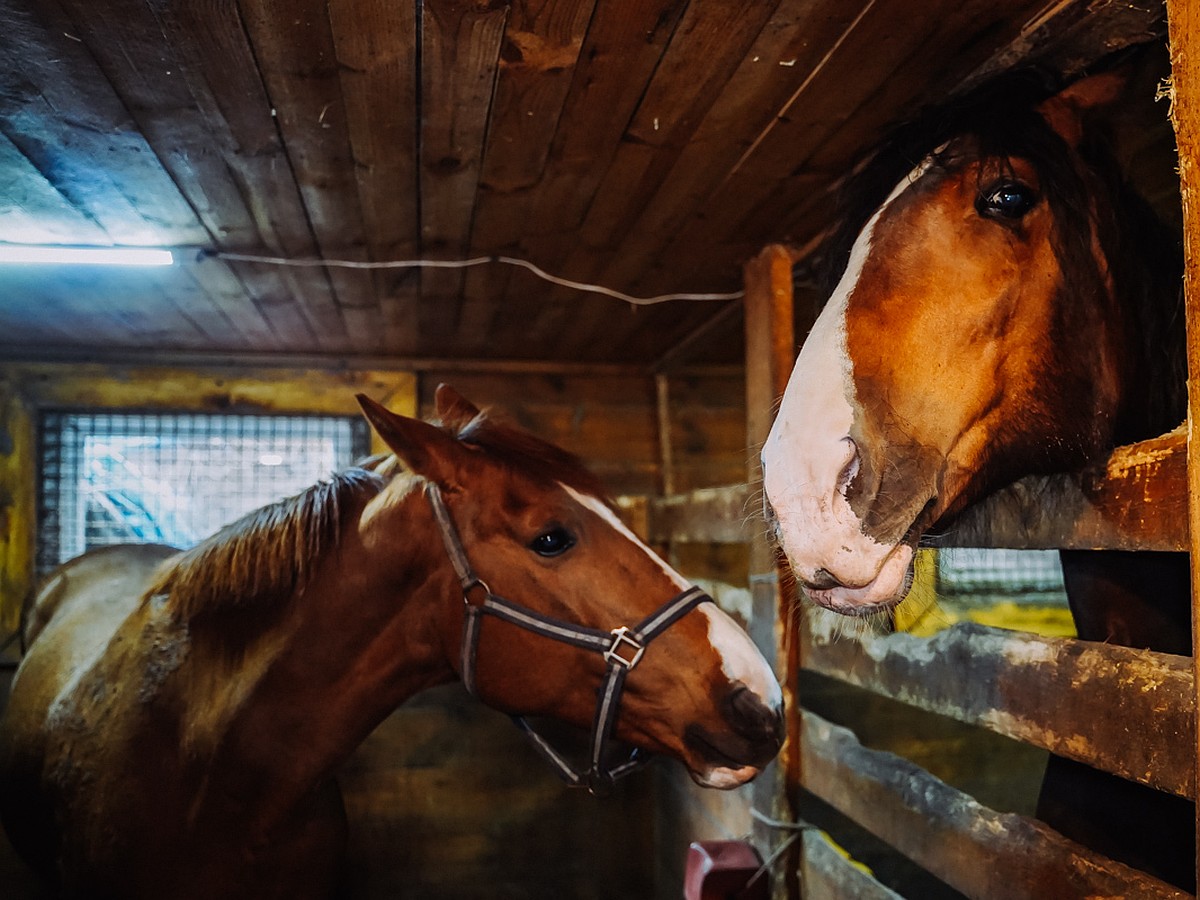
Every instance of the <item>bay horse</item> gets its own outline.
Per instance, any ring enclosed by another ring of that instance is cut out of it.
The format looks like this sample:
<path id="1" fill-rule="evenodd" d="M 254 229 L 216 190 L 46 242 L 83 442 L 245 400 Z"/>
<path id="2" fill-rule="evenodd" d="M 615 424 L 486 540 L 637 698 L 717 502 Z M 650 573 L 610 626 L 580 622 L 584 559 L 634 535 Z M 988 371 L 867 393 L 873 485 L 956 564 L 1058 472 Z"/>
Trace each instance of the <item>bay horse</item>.
<path id="1" fill-rule="evenodd" d="M 616 517 L 595 478 L 565 451 L 489 417 L 445 385 L 435 395 L 441 426 L 401 416 L 360 395 L 364 414 L 395 456 L 378 465 L 350 468 L 296 496 L 256 511 L 184 553 L 161 547 L 108 547 L 63 565 L 42 590 L 0 731 L 0 811 L 14 847 L 64 895 L 97 898 L 320 898 L 334 893 L 345 834 L 344 813 L 334 776 L 339 763 L 397 706 L 420 690 L 461 677 L 485 703 L 516 716 L 542 716 L 593 729 L 591 768 L 581 773 L 541 737 L 538 745 L 568 779 L 596 788 L 631 768 L 610 760 L 608 737 L 682 761 L 699 785 L 729 789 L 753 779 L 781 747 L 782 695 L 770 668 L 742 628 L 654 554 Z"/>
<path id="2" fill-rule="evenodd" d="M 814 604 L 851 617 L 885 616 L 907 595 L 917 543 L 949 526 L 962 508 L 1023 475 L 1072 471 L 1103 457 L 1112 447 L 1168 432 L 1186 416 L 1179 236 L 1169 233 L 1124 179 L 1099 114 L 1123 92 L 1127 73 L 1113 69 L 1056 90 L 1032 73 L 1011 73 L 900 128 L 850 182 L 844 227 L 831 242 L 829 296 L 801 349 L 762 454 L 768 521 L 803 591 Z M 1077 551 L 1062 553 L 1066 585 L 1079 637 L 1175 653 L 1190 653 L 1187 555 Z M 1051 824 L 1107 853 L 1191 887 L 1194 882 L 1191 805 L 1113 779 L 1108 792 L 1064 784 L 1068 763 L 1053 757 L 1039 809 Z M 1074 815 L 1084 797 L 1109 798 L 1130 792 L 1148 820 L 1121 822 L 1113 807 Z"/>

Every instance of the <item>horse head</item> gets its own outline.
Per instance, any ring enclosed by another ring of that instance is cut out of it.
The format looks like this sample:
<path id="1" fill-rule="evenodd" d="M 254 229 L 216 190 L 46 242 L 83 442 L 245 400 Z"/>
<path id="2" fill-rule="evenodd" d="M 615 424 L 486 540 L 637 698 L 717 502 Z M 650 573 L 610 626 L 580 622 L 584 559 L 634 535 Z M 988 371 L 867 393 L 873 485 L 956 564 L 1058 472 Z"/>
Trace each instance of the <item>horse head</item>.
<path id="1" fill-rule="evenodd" d="M 422 547 L 434 559 L 444 599 L 432 616 L 443 656 L 487 704 L 514 715 L 550 717 L 588 728 L 598 716 L 597 695 L 609 669 L 606 656 L 548 632 L 573 632 L 584 646 L 593 637 L 635 663 L 624 671 L 614 735 L 627 743 L 682 760 L 698 784 L 730 788 L 752 779 L 777 753 L 782 740 L 781 691 L 768 665 L 745 632 L 712 602 L 691 602 L 638 653 L 638 640 L 614 637 L 615 631 L 645 621 L 667 602 L 688 592 L 689 585 L 626 527 L 605 500 L 598 482 L 567 452 L 491 418 L 443 384 L 435 396 L 442 427 L 394 414 L 366 398 L 359 397 L 366 415 L 382 439 L 444 509 L 445 529 L 430 528 Z M 363 515 L 366 531 L 386 529 L 390 490 L 414 490 L 395 483 Z M 507 614 L 481 617 L 475 637 L 465 639 L 464 620 L 475 606 Z M 521 626 L 521 619 L 550 624 L 542 629 Z M 411 526 L 402 539 L 410 544 L 417 539 Z M 385 548 L 400 536 L 379 538 Z"/>
<path id="2" fill-rule="evenodd" d="M 845 614 L 864 615 L 896 605 L 907 592 L 916 545 L 923 534 L 984 494 L 1020 476 L 1075 468 L 1112 445 L 1114 435 L 1136 431 L 1145 413 L 1129 388 L 1138 371 L 1144 379 L 1150 363 L 1136 350 L 1137 312 L 1131 312 L 1129 265 L 1119 243 L 1138 230 L 1112 171 L 1089 130 L 1089 112 L 1116 98 L 1122 78 L 1113 73 L 1087 78 L 1048 98 L 1027 81 L 1012 81 L 974 97 L 954 114 L 941 111 L 927 121 L 919 150 L 911 136 L 876 180 L 874 197 L 844 238 L 840 276 L 800 352 L 762 456 L 769 518 L 797 577 L 815 603 Z"/>

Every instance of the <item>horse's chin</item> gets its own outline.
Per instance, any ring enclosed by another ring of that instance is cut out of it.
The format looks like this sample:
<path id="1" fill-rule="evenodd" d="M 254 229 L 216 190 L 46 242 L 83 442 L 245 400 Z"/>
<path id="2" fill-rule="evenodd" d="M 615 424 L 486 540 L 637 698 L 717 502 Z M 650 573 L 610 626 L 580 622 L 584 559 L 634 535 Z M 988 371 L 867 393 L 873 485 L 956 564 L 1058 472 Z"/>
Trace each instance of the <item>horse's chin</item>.
<path id="1" fill-rule="evenodd" d="M 695 783 L 703 787 L 724 790 L 737 788 L 753 780 L 762 771 L 756 766 L 744 766 L 739 768 L 719 767 L 708 768 L 702 771 L 689 770 L 689 774 Z"/>

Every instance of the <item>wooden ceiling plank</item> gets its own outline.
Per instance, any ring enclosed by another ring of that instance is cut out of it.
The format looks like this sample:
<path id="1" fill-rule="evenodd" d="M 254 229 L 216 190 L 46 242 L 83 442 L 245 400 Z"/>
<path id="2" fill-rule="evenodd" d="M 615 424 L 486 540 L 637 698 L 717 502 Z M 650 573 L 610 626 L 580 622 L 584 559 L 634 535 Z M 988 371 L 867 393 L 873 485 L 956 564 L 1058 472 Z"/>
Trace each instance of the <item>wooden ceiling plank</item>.
<path id="1" fill-rule="evenodd" d="M 773 13 L 777 3 L 731 4 L 722 0 L 693 0 L 688 6 L 629 125 L 608 172 L 600 184 L 580 231 L 584 243 L 591 247 L 615 248 L 624 238 L 646 202 L 668 174 L 712 106 L 744 60 Z M 696 60 L 704 60 L 704 66 L 697 66 Z"/>
<path id="2" fill-rule="evenodd" d="M 64 0 L 75 33 L 87 44 L 105 75 L 166 169 L 209 233 L 236 245 L 257 246 L 255 225 L 243 201 L 242 192 L 212 138 L 221 134 L 213 120 L 200 109 L 192 89 L 195 83 L 166 36 L 161 20 L 144 0 L 117 0 L 104 6 L 79 0 Z M 236 323 L 250 337 L 269 338 L 270 328 L 252 304 L 245 303 Z"/>
<path id="3" fill-rule="evenodd" d="M 211 151 L 212 126 L 199 110 L 175 59 L 169 55 L 160 22 L 144 0 L 113 0 L 100 5 L 86 0 L 62 0 L 71 20 L 73 32 L 84 42 L 163 165 L 211 235 L 222 234 L 244 245 L 253 245 L 256 237 L 253 223 L 222 160 Z"/>
<path id="4" fill-rule="evenodd" d="M 629 228 L 601 277 L 608 284 L 631 284 L 658 259 L 675 234 L 692 218 L 703 214 L 712 193 L 735 168 L 741 158 L 772 125 L 819 67 L 822 59 L 860 16 L 868 0 L 848 4 L 843 0 L 784 0 L 776 9 L 672 167 L 653 192 L 638 219 Z"/>
<path id="5" fill-rule="evenodd" d="M 554 0 L 544 3 L 522 0 L 511 5 L 490 119 L 471 238 L 471 254 L 520 256 L 520 241 L 533 214 L 536 187 L 541 183 L 596 0 Z M 467 352 L 480 352 L 486 347 L 494 316 L 507 295 L 512 269 L 495 265 L 472 269 L 465 273 L 462 306 L 459 312 L 455 343 Z M 513 300 L 526 305 L 532 301 L 526 293 Z"/>
<path id="6" fill-rule="evenodd" d="M 277 125 L 277 119 L 263 82 L 238 9 L 234 3 L 208 1 L 183 4 L 158 4 L 156 13 L 194 100 L 212 129 L 214 149 L 220 153 L 257 232 L 258 242 L 240 245 L 234 236 L 218 233 L 212 239 L 218 248 L 242 251 L 262 249 L 287 258 L 310 258 L 317 254 L 316 242 Z M 256 298 L 279 295 L 280 277 L 266 274 L 261 268 L 244 268 L 239 271 L 247 307 L 241 314 L 230 308 L 232 319 L 255 332 L 268 347 L 285 317 L 290 321 L 286 337 L 293 343 L 308 335 L 308 346 L 331 350 L 344 344 L 346 325 L 336 305 L 327 273 L 313 269 L 301 270 L 291 280 L 291 304 L 296 305 L 307 324 L 298 329 L 278 303 L 273 305 L 271 317 Z M 227 284 L 214 289 L 233 297 Z"/>
<path id="7" fill-rule="evenodd" d="M 420 177 L 421 246 L 424 257 L 453 259 L 467 254 L 488 124 L 506 21 L 506 9 L 460 0 L 428 0 L 423 5 L 423 35 L 421 83 L 422 102 Z M 423 344 L 446 345 L 452 336 L 465 276 L 459 269 L 422 269 L 419 333 Z"/>
<path id="8" fill-rule="evenodd" d="M 678 22 L 684 6 L 675 0 L 606 0 L 596 6 L 588 28 L 542 180 L 538 183 L 520 254 L 567 278 L 575 274 L 561 264 L 566 251 L 577 239 L 578 230 Z"/>
<path id="9" fill-rule="evenodd" d="M 621 289 L 631 282 L 614 271 L 612 250 L 629 244 L 627 239 L 681 159 L 719 99 L 729 93 L 731 81 L 746 68 L 746 60 L 766 52 L 764 35 L 779 30 L 778 3 L 760 3 L 748 8 L 719 2 L 690 4 L 671 39 L 588 210 L 575 245 L 564 267 L 588 280 Z M 603 304 L 593 304 L 588 314 L 574 316 L 562 341 L 568 352 L 593 343 L 589 335 L 597 329 L 607 314 Z M 730 124 L 746 133 L 746 142 L 753 137 L 745 120 L 726 121 L 722 141 L 736 149 L 740 144 L 729 139 Z M 696 59 L 704 59 L 703 77 L 697 78 Z M 650 247 L 645 258 L 653 259 L 657 248 Z M 553 322 L 548 324 L 556 333 L 563 323 Z M 696 319 L 686 316 L 692 326 Z"/>
<path id="10" fill-rule="evenodd" d="M 6 52 L 0 55 L 0 121 L 6 134 L 55 187 L 77 207 L 82 215 L 96 222 L 113 242 L 172 246 L 201 244 L 208 236 L 191 208 L 156 158 L 59 4 L 48 0 L 32 8 L 9 5 L 0 8 L 0 33 L 5 35 Z"/>
<path id="11" fill-rule="evenodd" d="M 359 262 L 368 260 L 364 224 L 331 24 L 325 0 L 239 0 L 238 4 L 285 147 L 287 156 L 320 254 L 326 258 Z M 365 353 L 381 351 L 382 317 L 370 271 L 332 266 L 326 270 L 349 337 Z"/>
<path id="12" fill-rule="evenodd" d="M 153 270 L 82 266 L 55 267 L 52 280 L 44 266 L 21 267 L 21 272 L 5 272 L 4 280 L 24 302 L 44 305 L 50 318 L 57 319 L 71 334 L 70 344 L 81 349 L 150 346 L 160 347 L 203 346 L 203 335 L 170 304 L 166 302 Z"/>
<path id="13" fill-rule="evenodd" d="M 0 172 L 5 173 L 0 189 L 0 241 L 23 243 L 69 244 L 75 243 L 104 245 L 111 243 L 108 235 L 93 221 L 78 211 L 74 205 L 60 193 L 4 134 L 0 134 Z"/>
<path id="14" fill-rule="evenodd" d="M 411 259 L 419 254 L 417 142 L 419 124 L 416 5 L 368 0 L 331 0 L 329 10 L 352 151 L 354 170 L 369 256 L 376 261 Z M 404 321 L 415 313 L 417 280 L 393 278 L 388 272 L 374 276 L 374 289 L 380 304 L 385 348 L 398 352 L 412 352 L 411 329 Z"/>

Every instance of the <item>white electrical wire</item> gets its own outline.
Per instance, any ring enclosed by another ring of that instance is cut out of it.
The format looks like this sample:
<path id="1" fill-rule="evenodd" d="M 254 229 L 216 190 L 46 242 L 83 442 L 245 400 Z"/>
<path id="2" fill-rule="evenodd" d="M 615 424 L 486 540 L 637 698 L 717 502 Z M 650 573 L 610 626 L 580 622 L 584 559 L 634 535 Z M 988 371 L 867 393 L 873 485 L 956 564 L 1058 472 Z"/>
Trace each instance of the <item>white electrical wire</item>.
<path id="1" fill-rule="evenodd" d="M 405 260 L 373 262 L 336 259 L 292 259 L 231 252 L 218 251 L 206 254 L 223 260 L 285 266 L 316 267 L 325 266 L 358 269 L 421 268 L 465 268 L 491 263 L 498 263 L 524 268 L 547 282 L 579 291 L 600 294 L 636 305 L 649 305 L 675 300 L 702 301 L 734 300 L 743 297 L 743 291 L 723 293 L 672 293 L 648 297 L 637 297 L 603 286 L 575 281 L 552 275 L 528 260 L 506 256 L 485 256 L 459 260 Z"/>

